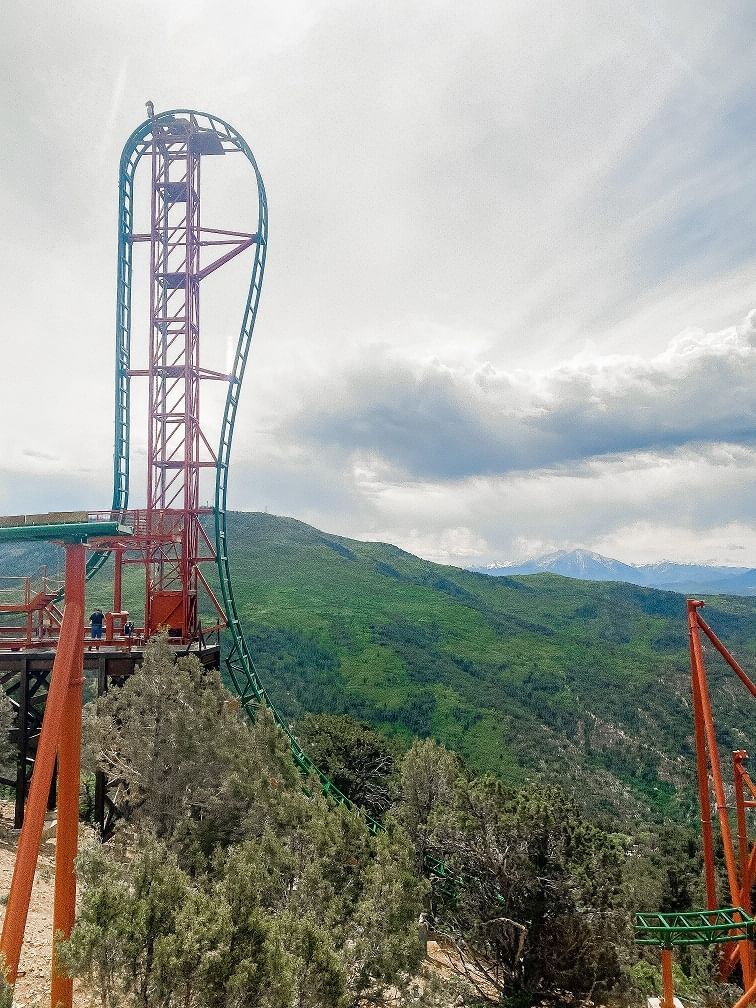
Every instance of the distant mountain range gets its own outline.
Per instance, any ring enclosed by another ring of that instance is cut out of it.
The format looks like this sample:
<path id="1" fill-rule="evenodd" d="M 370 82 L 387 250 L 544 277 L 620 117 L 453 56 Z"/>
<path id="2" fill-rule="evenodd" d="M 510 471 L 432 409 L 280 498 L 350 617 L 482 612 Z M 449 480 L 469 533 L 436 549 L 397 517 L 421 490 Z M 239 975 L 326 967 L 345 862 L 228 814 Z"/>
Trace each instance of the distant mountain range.
<path id="1" fill-rule="evenodd" d="M 473 571 L 494 576 L 507 576 L 547 572 L 588 581 L 615 581 L 686 594 L 721 594 L 756 596 L 756 568 L 681 564 L 665 561 L 653 564 L 629 565 L 585 549 L 553 552 L 518 563 L 494 564 L 484 567 L 472 567 Z"/>

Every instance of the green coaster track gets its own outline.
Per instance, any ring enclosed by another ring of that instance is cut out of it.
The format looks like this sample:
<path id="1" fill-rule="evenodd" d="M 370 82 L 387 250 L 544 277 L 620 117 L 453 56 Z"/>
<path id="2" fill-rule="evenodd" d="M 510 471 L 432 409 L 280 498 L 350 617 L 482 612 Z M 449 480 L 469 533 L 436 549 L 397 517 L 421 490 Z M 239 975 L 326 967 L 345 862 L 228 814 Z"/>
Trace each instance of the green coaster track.
<path id="1" fill-rule="evenodd" d="M 256 177 L 258 200 L 257 242 L 254 246 L 254 261 L 226 397 L 217 454 L 214 509 L 215 513 L 215 542 L 219 583 L 228 626 L 230 644 L 225 661 L 227 672 L 247 714 L 252 717 L 260 706 L 267 707 L 286 736 L 293 757 L 302 774 L 320 779 L 323 792 L 349 808 L 357 808 L 312 761 L 302 749 L 272 702 L 258 674 L 244 635 L 234 596 L 227 546 L 227 499 L 232 443 L 242 383 L 246 369 L 261 292 L 267 247 L 268 213 L 264 183 L 251 149 L 238 131 L 217 116 L 189 109 L 176 109 L 160 113 L 138 126 L 127 140 L 121 156 L 119 174 L 115 387 L 115 431 L 112 512 L 122 513 L 127 510 L 129 497 L 130 379 L 133 263 L 131 239 L 134 215 L 134 178 L 139 163 L 150 147 L 154 124 L 184 115 L 196 128 L 214 131 L 225 144 L 244 154 Z M 104 564 L 108 556 L 106 552 L 94 552 L 87 563 L 87 578 L 91 578 Z M 364 816 L 373 833 L 381 828 L 377 820 Z"/>
<path id="2" fill-rule="evenodd" d="M 636 914 L 634 923 L 635 943 L 669 949 L 679 946 L 723 944 L 738 941 L 756 939 L 756 920 L 741 907 L 727 907 L 714 910 L 663 913 L 647 912 Z"/>

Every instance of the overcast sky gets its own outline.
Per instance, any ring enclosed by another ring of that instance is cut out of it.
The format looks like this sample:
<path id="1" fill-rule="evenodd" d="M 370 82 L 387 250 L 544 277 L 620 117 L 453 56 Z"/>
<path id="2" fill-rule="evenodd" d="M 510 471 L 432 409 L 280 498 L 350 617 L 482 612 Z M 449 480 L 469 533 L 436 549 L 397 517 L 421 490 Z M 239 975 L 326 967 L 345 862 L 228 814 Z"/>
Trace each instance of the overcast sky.
<path id="1" fill-rule="evenodd" d="M 555 548 L 587 547 L 631 563 L 668 559 L 754 566 L 756 448 L 756 6 L 753 1 L 589 0 L 346 3 L 324 0 L 43 3 L 33 0 L 3 7 L 0 289 L 0 512 L 109 506 L 111 487 L 117 164 L 122 145 L 153 99 L 157 109 L 191 107 L 216 113 L 240 129 L 256 155 L 269 192 L 270 244 L 261 307 L 240 415 L 230 496 L 232 507 L 290 515 L 341 535 L 390 541 L 430 559 L 464 565 L 516 559 Z M 231 274 L 203 293 L 203 346 L 221 362 L 238 329 L 244 295 Z M 234 228 L 250 223 L 250 191 L 233 171 L 224 179 L 219 163 L 207 183 L 222 187 L 203 222 Z M 135 469 L 143 458 L 144 424 L 134 419 Z M 146 316 L 134 332 L 135 345 L 146 341 Z"/>

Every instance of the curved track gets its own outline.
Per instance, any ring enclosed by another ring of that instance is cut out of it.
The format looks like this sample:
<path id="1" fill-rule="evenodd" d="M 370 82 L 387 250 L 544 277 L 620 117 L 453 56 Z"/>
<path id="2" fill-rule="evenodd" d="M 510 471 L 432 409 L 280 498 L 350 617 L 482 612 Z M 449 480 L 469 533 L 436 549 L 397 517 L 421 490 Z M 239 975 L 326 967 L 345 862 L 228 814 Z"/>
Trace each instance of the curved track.
<path id="1" fill-rule="evenodd" d="M 134 180 L 137 167 L 149 147 L 154 122 L 177 115 L 186 116 L 201 128 L 214 130 L 223 140 L 244 154 L 256 177 L 258 197 L 258 241 L 255 246 L 254 259 L 225 405 L 218 448 L 215 490 L 215 539 L 219 582 L 231 641 L 225 663 L 234 688 L 249 716 L 262 704 L 267 707 L 286 736 L 295 762 L 304 774 L 318 776 L 324 792 L 348 807 L 356 807 L 312 761 L 302 749 L 271 701 L 256 669 L 242 629 L 234 596 L 227 547 L 226 510 L 232 442 L 241 388 L 246 368 L 261 291 L 267 246 L 268 214 L 264 184 L 253 154 L 243 137 L 227 122 L 210 114 L 187 109 L 175 109 L 157 114 L 154 120 L 146 120 L 131 135 L 123 148 L 119 172 L 118 245 L 116 328 L 115 430 L 112 511 L 123 512 L 128 508 L 129 489 L 131 317 L 132 313 L 132 235 L 134 208 Z M 87 565 L 87 578 L 92 577 L 106 561 L 108 553 L 92 553 Z M 368 826 L 374 832 L 380 829 L 379 823 L 366 815 Z"/>

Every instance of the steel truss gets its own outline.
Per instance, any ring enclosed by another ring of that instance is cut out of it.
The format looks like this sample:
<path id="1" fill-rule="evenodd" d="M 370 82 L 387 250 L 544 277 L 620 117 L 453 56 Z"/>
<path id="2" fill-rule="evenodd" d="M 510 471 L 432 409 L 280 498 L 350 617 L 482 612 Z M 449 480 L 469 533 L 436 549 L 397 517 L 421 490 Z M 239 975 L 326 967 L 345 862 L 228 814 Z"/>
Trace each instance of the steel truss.
<path id="1" fill-rule="evenodd" d="M 756 787 L 744 766 L 749 755 L 743 749 L 732 753 L 733 776 L 731 786 L 726 783 L 722 769 L 704 655 L 704 639 L 710 644 L 740 681 L 752 698 L 756 698 L 756 685 L 701 615 L 703 601 L 689 600 L 687 605 L 698 790 L 707 905 L 706 910 L 671 914 L 645 913 L 636 915 L 636 941 L 661 948 L 664 987 L 663 1008 L 673 1008 L 672 951 L 674 946 L 700 944 L 723 944 L 724 950 L 720 965 L 721 977 L 727 980 L 739 965 L 745 991 L 733 1008 L 746 1008 L 756 1002 L 756 972 L 754 958 L 756 923 L 752 914 L 752 895 L 756 874 L 756 842 L 747 820 L 747 813 L 756 809 Z M 717 887 L 717 862 L 712 810 L 712 791 L 727 884 L 729 906 L 720 908 Z M 728 788 L 734 796 L 735 812 L 734 830 L 728 798 Z"/>
<path id="2" fill-rule="evenodd" d="M 113 505 L 125 509 L 128 501 L 130 381 L 140 376 L 148 380 L 147 506 L 134 523 L 135 541 L 127 546 L 126 560 L 135 553 L 145 566 L 145 638 L 164 625 L 176 639 L 191 642 L 225 625 L 226 615 L 200 568 L 203 563 L 216 561 L 217 549 L 201 524 L 201 515 L 213 509 L 200 507 L 200 474 L 203 469 L 219 470 L 219 452 L 203 429 L 200 414 L 201 386 L 208 381 L 226 381 L 230 397 L 242 374 L 224 374 L 203 367 L 200 356 L 200 282 L 247 249 L 255 248 L 252 288 L 256 291 L 251 318 L 248 304 L 244 326 L 251 336 L 264 263 L 267 213 L 261 179 L 246 144 L 231 127 L 214 117 L 184 109 L 156 115 L 141 126 L 127 142 L 121 160 L 120 183 L 116 371 L 116 435 Z M 204 157 L 236 152 L 244 152 L 254 167 L 258 184 L 258 231 L 252 234 L 203 226 L 201 216 L 201 164 Z M 150 263 L 150 325 L 147 369 L 131 368 L 132 247 L 139 242 L 148 242 Z M 151 164 L 150 231 L 142 234 L 134 230 L 133 190 L 136 167 L 146 155 Z M 202 591 L 217 616 L 209 626 L 201 627 L 199 596 Z"/>

